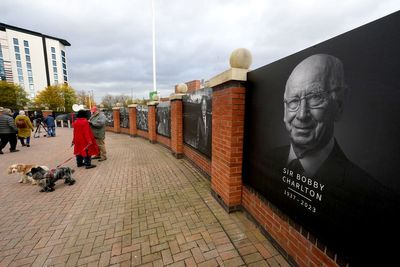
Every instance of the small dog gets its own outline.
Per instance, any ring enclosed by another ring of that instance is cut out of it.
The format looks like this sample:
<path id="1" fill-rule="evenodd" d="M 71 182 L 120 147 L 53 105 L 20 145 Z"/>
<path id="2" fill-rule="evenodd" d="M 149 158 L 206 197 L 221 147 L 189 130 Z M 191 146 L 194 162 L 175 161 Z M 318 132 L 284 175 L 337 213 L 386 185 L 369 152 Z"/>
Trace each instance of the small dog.
<path id="1" fill-rule="evenodd" d="M 55 169 L 49 170 L 47 170 L 39 166 L 40 167 L 35 167 L 31 169 L 32 177 L 32 178 L 39 183 L 37 184 L 43 188 L 39 191 L 42 192 L 51 192 L 55 190 L 54 188 L 56 180 L 64 179 L 64 183 L 69 185 L 73 185 L 75 183 L 75 179 L 72 178 L 72 173 L 74 173 L 74 170 L 69 167 L 60 167 Z"/>
<path id="2" fill-rule="evenodd" d="M 9 166 L 8 170 L 8 174 L 19 173 L 22 175 L 21 180 L 20 178 L 19 183 L 25 183 L 30 182 L 33 184 L 31 185 L 36 185 L 37 183 L 31 176 L 31 169 L 36 167 L 40 167 L 43 169 L 48 171 L 50 169 L 49 168 L 45 166 L 41 166 L 33 164 L 23 164 L 19 163 L 21 164 L 14 164 Z"/>

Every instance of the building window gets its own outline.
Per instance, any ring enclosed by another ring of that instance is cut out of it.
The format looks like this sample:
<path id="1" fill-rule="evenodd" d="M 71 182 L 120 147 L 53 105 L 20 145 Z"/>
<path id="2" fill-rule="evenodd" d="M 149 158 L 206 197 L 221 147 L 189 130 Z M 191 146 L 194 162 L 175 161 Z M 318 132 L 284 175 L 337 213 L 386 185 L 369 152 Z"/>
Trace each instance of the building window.
<path id="1" fill-rule="evenodd" d="M 55 53 L 55 47 L 51 47 L 51 52 L 54 53 Z"/>
<path id="2" fill-rule="evenodd" d="M 21 60 L 20 54 L 18 53 L 19 54 L 15 54 L 17 62 L 19 60 Z"/>
<path id="3" fill-rule="evenodd" d="M 22 68 L 22 65 L 21 61 L 16 61 L 16 64 L 18 68 Z"/>
<path id="4" fill-rule="evenodd" d="M 32 69 L 31 64 L 32 63 L 28 63 L 27 61 L 27 69 Z"/>
<path id="5" fill-rule="evenodd" d="M 14 46 L 15 53 L 20 53 L 20 51 L 19 46 Z"/>
<path id="6" fill-rule="evenodd" d="M 61 50 L 62 67 L 63 69 L 64 78 L 64 82 L 67 82 L 67 74 L 66 59 L 65 57 L 66 55 L 64 50 Z"/>
<path id="7" fill-rule="evenodd" d="M 56 55 L 54 54 L 52 54 L 52 60 L 56 60 Z"/>
<path id="8" fill-rule="evenodd" d="M 18 75 L 20 76 L 24 75 L 23 74 L 22 68 L 17 68 Z"/>
<path id="9" fill-rule="evenodd" d="M 18 39 L 17 38 L 13 38 L 13 41 L 14 45 L 19 45 Z"/>
<path id="10" fill-rule="evenodd" d="M 30 54 L 29 48 L 25 48 L 25 54 L 28 55 Z"/>
<path id="11" fill-rule="evenodd" d="M 32 61 L 31 60 L 29 55 L 26 55 L 26 61 L 28 62 Z"/>
<path id="12" fill-rule="evenodd" d="M 24 42 L 24 47 L 29 47 L 29 44 L 27 40 L 22 41 Z"/>
<path id="13" fill-rule="evenodd" d="M 57 73 L 57 68 L 55 67 L 53 67 L 53 72 L 56 73 Z"/>
<path id="14" fill-rule="evenodd" d="M 52 63 L 55 68 L 57 65 L 55 60 L 53 60 Z"/>

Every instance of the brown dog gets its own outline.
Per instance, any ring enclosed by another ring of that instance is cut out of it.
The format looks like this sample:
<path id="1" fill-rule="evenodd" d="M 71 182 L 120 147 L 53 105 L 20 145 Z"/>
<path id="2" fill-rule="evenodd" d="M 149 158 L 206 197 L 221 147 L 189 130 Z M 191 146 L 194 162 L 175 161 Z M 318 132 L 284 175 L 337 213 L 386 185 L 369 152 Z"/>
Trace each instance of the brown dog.
<path id="1" fill-rule="evenodd" d="M 19 163 L 21 164 L 14 164 L 9 166 L 8 170 L 8 174 L 18 173 L 22 175 L 21 180 L 20 178 L 19 183 L 25 183 L 30 182 L 33 184 L 31 185 L 36 185 L 38 183 L 29 175 L 32 168 L 40 167 L 46 170 L 49 170 L 49 168 L 45 166 L 40 166 L 36 164 L 23 164 Z"/>

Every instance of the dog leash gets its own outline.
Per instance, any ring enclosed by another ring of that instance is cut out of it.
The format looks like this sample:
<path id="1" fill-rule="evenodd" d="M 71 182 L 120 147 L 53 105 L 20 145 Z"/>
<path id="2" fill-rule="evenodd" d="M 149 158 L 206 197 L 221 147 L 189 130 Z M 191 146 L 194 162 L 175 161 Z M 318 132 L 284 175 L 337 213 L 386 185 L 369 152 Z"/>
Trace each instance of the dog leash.
<path id="1" fill-rule="evenodd" d="M 55 167 L 58 168 L 63 165 L 69 161 L 76 156 L 71 156 L 71 157 L 67 159 L 67 160 L 60 164 Z M 88 148 L 91 144 L 87 145 L 82 151 L 82 152 L 87 150 Z"/>

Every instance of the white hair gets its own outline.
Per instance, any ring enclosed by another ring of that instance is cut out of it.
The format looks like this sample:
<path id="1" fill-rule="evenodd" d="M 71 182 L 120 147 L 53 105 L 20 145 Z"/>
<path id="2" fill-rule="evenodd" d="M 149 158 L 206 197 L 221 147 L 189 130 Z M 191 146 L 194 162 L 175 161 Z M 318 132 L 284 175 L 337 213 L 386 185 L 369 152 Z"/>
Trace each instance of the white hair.
<path id="1" fill-rule="evenodd" d="M 25 111 L 21 110 L 20 112 L 19 110 L 19 115 L 25 115 Z"/>

